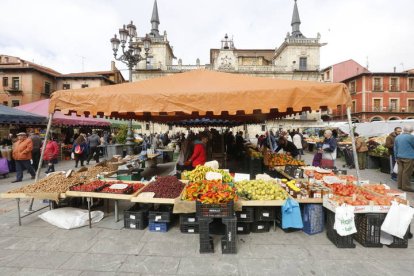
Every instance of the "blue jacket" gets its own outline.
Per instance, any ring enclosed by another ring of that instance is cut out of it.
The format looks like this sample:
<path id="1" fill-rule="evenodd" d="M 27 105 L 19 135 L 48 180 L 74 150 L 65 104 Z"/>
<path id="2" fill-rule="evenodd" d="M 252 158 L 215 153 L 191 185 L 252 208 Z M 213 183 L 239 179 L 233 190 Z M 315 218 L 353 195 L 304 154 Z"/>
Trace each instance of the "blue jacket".
<path id="1" fill-rule="evenodd" d="M 402 133 L 396 137 L 394 144 L 394 153 L 396 158 L 399 158 L 414 159 L 414 136 L 410 134 L 406 133 Z"/>

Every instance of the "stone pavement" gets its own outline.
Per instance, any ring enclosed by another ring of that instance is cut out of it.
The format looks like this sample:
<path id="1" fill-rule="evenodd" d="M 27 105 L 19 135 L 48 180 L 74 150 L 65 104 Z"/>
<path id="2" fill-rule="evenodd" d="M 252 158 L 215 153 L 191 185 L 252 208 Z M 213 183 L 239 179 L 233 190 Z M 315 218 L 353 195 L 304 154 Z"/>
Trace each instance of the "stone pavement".
<path id="1" fill-rule="evenodd" d="M 177 225 L 166 233 L 154 233 L 147 230 L 131 230 L 123 228 L 123 221 L 114 222 L 113 213 L 106 213 L 104 219 L 90 229 L 86 227 L 73 230 L 65 230 L 57 228 L 39 219 L 36 214 L 23 219 L 21 228 L 17 224 L 15 200 L 0 199 L 0 275 L 378 275 L 412 275 L 414 267 L 414 241 L 410 240 L 408 249 L 372 248 L 365 248 L 356 243 L 356 249 L 337 249 L 326 237 L 326 232 L 310 236 L 302 232 L 284 233 L 280 228 L 269 232 L 238 236 L 238 253 L 234 255 L 222 255 L 218 235 L 215 239 L 215 254 L 198 254 L 198 234 L 181 234 Z M 376 182 L 388 183 L 395 187 L 388 175 L 374 170 L 363 170 L 362 174 L 363 178 Z M 13 188 L 30 183 L 31 181 L 11 184 L 12 177 L 0 181 L 0 192 L 4 192 Z M 59 168 L 67 169 L 73 167 L 73 161 L 59 163 Z M 41 201 L 35 201 L 35 208 L 44 205 Z M 128 207 L 131 203 L 122 203 L 120 209 Z M 312 156 L 308 153 L 305 160 L 311 160 Z"/>

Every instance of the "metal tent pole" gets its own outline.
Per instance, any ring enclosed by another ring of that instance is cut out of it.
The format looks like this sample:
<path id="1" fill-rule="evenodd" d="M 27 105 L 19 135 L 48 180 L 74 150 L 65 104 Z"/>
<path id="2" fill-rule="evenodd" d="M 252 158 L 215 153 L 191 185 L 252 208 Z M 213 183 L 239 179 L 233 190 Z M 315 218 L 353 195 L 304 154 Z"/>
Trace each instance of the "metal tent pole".
<path id="1" fill-rule="evenodd" d="M 49 118 L 46 132 L 44 142 L 42 147 L 41 154 L 37 170 L 36 172 L 35 181 L 36 182 L 38 181 L 40 173 L 43 163 L 43 158 L 46 146 L 46 143 L 48 139 L 50 133 L 52 121 L 53 119 L 53 114 L 52 112 L 49 116 Z M 32 206 L 33 207 L 34 198 L 32 198 L 28 209 L 26 210 L 29 212 L 33 212 Z"/>
<path id="2" fill-rule="evenodd" d="M 352 143 L 352 149 L 353 153 L 354 161 L 357 177 L 357 185 L 360 185 L 360 173 L 359 166 L 356 149 L 354 133 L 352 127 L 351 115 L 351 111 L 350 107 L 347 107 L 347 117 L 350 131 L 349 132 L 351 137 Z"/>

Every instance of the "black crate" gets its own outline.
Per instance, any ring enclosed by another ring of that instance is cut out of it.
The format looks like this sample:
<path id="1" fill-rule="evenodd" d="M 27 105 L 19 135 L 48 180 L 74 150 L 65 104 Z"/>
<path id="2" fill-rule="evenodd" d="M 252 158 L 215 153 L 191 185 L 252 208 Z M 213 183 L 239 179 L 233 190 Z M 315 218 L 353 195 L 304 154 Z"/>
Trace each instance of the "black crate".
<path id="1" fill-rule="evenodd" d="M 391 245 L 386 245 L 390 248 L 407 248 L 408 246 L 408 238 L 409 240 L 411 236 L 412 238 L 411 230 L 410 232 L 410 227 L 409 227 L 406 234 L 403 239 L 393 236 L 393 243 L 389 244 Z"/>
<path id="2" fill-rule="evenodd" d="M 137 203 L 128 209 L 124 211 L 124 227 L 130 229 L 137 229 L 141 230 L 145 229 L 148 225 L 148 213 L 150 209 L 150 205 L 146 204 L 139 204 Z"/>
<path id="3" fill-rule="evenodd" d="M 157 206 L 154 206 L 149 212 L 149 213 L 148 217 L 150 222 L 163 223 L 167 223 L 172 221 L 172 216 L 173 206 L 171 205 L 161 205 Z"/>
<path id="4" fill-rule="evenodd" d="M 197 217 L 200 218 L 206 217 L 217 218 L 231 217 L 234 216 L 234 203 L 235 202 L 231 201 L 227 203 L 219 204 L 203 204 L 197 200 L 196 205 L 196 209 Z"/>
<path id="5" fill-rule="evenodd" d="M 214 244 L 213 237 L 207 235 L 207 237 L 203 238 L 202 239 L 200 235 L 200 248 L 199 252 L 202 253 L 214 253 Z"/>
<path id="6" fill-rule="evenodd" d="M 237 222 L 237 234 L 240 235 L 246 234 L 250 234 L 251 230 L 251 223 Z"/>
<path id="7" fill-rule="evenodd" d="M 338 248 L 355 248 L 356 246 L 353 242 L 353 235 L 344 236 L 340 236 L 333 227 L 335 222 L 335 213 L 329 210 L 326 210 L 327 214 L 326 230 L 328 239 Z"/>
<path id="8" fill-rule="evenodd" d="M 325 223 L 324 222 L 324 209 L 322 205 L 323 204 L 304 204 L 304 206 L 302 210 L 303 226 L 304 226 L 302 230 L 309 235 L 311 235 L 323 232 Z"/>
<path id="9" fill-rule="evenodd" d="M 127 229 L 134 229 L 141 230 L 145 229 L 148 225 L 148 219 L 146 218 L 141 219 L 137 219 L 131 220 L 133 219 L 128 219 L 124 218 L 124 227 Z"/>
<path id="10" fill-rule="evenodd" d="M 362 246 L 367 247 L 383 247 L 380 241 L 381 231 L 381 226 L 385 218 L 386 214 L 376 213 L 371 213 L 367 214 L 355 214 L 355 224 L 358 232 L 354 234 L 354 239 L 359 242 Z"/>
<path id="11" fill-rule="evenodd" d="M 272 206 L 264 206 L 262 207 L 256 207 L 255 210 L 255 220 L 258 221 L 274 221 L 276 218 L 276 208 Z"/>
<path id="12" fill-rule="evenodd" d="M 198 226 L 198 219 L 196 215 L 196 213 L 191 213 L 187 214 L 180 214 L 180 224 L 197 224 Z"/>
<path id="13" fill-rule="evenodd" d="M 210 224 L 213 220 L 213 218 L 200 218 L 198 219 L 199 227 L 200 239 L 204 234 L 204 236 L 208 236 L 210 232 Z"/>
<path id="14" fill-rule="evenodd" d="M 244 206 L 243 208 L 242 206 L 242 211 L 240 211 L 236 212 L 237 220 L 239 222 L 254 222 L 255 216 L 255 212 L 254 207 L 248 207 Z"/>
<path id="15" fill-rule="evenodd" d="M 255 176 L 258 174 L 262 174 L 263 172 L 263 159 L 257 159 L 249 158 L 249 171 L 251 179 L 255 179 Z"/>
<path id="16" fill-rule="evenodd" d="M 237 218 L 235 217 L 231 217 L 233 218 L 223 218 L 222 221 L 223 223 L 226 227 L 225 234 L 224 238 L 229 242 L 232 242 L 236 240 L 237 238 Z"/>
<path id="17" fill-rule="evenodd" d="M 180 223 L 180 229 L 181 233 L 195 234 L 199 233 L 199 226 L 200 225 L 196 224 Z"/>
<path id="18" fill-rule="evenodd" d="M 263 222 L 255 222 L 251 224 L 251 232 L 254 233 L 260 233 L 269 232 L 270 230 L 270 222 L 266 222 L 262 221 Z"/>
<path id="19" fill-rule="evenodd" d="M 224 237 L 222 237 L 221 240 L 222 254 L 236 254 L 237 252 L 237 244 L 236 240 L 234 240 L 230 242 Z"/>

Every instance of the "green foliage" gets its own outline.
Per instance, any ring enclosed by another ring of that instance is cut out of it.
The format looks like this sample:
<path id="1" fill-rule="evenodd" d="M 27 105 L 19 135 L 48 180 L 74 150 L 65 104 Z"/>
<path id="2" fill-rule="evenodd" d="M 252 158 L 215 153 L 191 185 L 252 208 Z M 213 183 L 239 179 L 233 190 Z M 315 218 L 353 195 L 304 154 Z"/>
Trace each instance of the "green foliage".
<path id="1" fill-rule="evenodd" d="M 126 125 L 121 125 L 116 135 L 116 140 L 118 144 L 124 144 L 126 141 L 128 129 L 128 126 Z"/>

